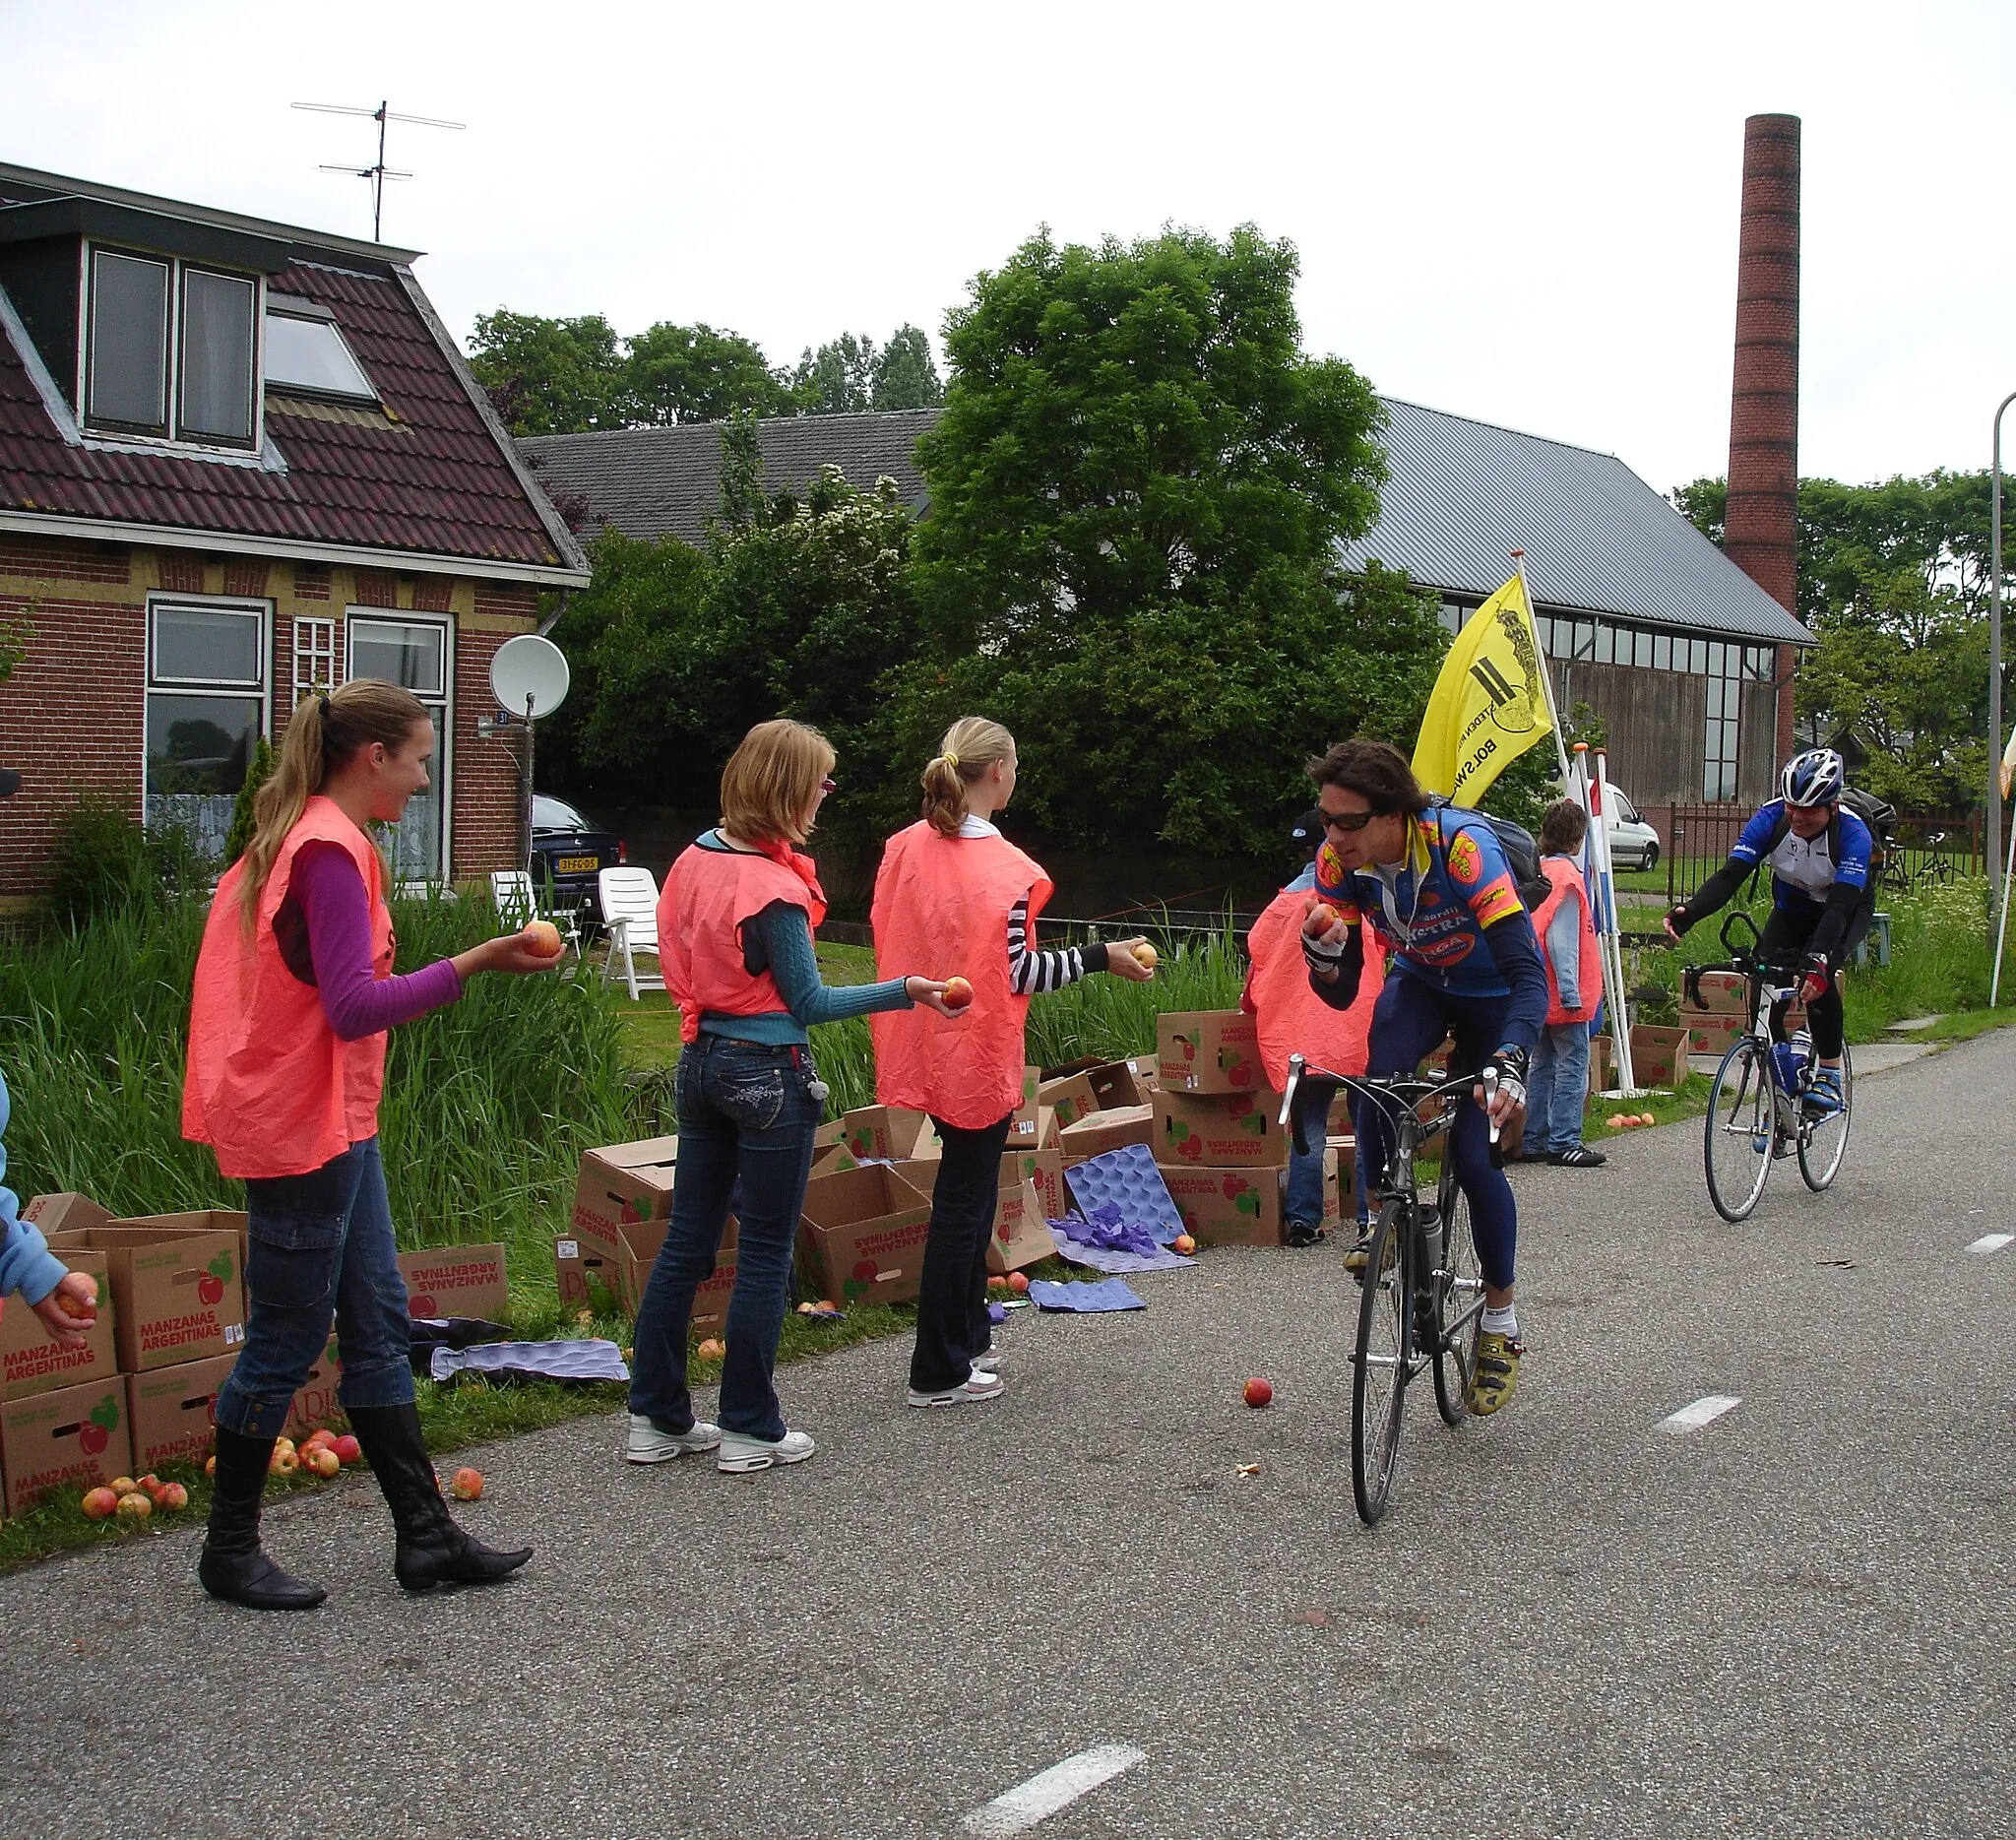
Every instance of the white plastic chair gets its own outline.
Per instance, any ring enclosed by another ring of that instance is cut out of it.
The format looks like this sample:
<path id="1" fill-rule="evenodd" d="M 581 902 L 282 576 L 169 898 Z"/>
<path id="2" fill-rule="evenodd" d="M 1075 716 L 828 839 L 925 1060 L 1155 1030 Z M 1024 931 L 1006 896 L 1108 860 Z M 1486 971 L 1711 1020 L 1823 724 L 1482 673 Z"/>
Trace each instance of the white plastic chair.
<path id="1" fill-rule="evenodd" d="M 660 951 L 657 918 L 660 889 L 650 870 L 636 866 L 600 869 L 598 879 L 600 905 L 609 939 L 602 980 L 607 983 L 620 953 L 631 999 L 636 1001 L 642 988 L 665 989 L 662 976 L 639 978 L 635 957 L 644 952 L 657 959 Z"/>
<path id="2" fill-rule="evenodd" d="M 578 920 L 573 913 L 557 913 L 542 909 L 537 901 L 536 885 L 529 870 L 491 871 L 489 877 L 492 900 L 500 920 L 520 928 L 534 920 L 544 919 L 554 923 L 567 943 L 571 944 L 578 957 L 581 947 Z"/>

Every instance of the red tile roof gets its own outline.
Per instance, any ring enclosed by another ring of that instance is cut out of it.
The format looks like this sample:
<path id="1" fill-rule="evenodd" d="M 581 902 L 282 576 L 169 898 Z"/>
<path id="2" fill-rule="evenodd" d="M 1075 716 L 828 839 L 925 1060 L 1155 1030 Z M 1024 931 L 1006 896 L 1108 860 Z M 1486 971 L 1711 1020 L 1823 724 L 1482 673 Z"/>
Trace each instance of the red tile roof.
<path id="1" fill-rule="evenodd" d="M 278 392 L 268 394 L 266 431 L 287 465 L 284 473 L 174 454 L 71 446 L 54 423 L 20 354 L 0 333 L 0 512 L 25 511 L 259 539 L 571 570 L 585 567 L 576 544 L 561 545 L 435 335 L 415 285 L 410 294 L 397 272 L 374 275 L 300 261 L 269 279 L 274 290 L 312 300 L 330 309 L 393 418 L 375 427 L 363 416 L 305 413 Z"/>

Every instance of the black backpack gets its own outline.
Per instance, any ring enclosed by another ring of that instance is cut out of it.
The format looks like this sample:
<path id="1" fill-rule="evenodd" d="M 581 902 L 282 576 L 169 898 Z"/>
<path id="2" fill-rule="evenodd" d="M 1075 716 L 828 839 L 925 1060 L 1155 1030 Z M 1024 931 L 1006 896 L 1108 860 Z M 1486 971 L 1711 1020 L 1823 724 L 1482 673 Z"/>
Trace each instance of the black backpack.
<path id="1" fill-rule="evenodd" d="M 1898 814 L 1894 805 L 1861 788 L 1844 787 L 1838 796 L 1838 805 L 1848 807 L 1861 819 L 1871 838 L 1870 857 L 1865 888 L 1865 902 L 1873 905 L 1880 877 L 1893 846 Z M 1789 818 L 1783 814 L 1762 852 L 1749 883 L 1753 891 L 1765 862 L 1789 831 Z M 1838 808 L 1828 830 L 1829 856 L 1838 864 L 1840 857 L 1840 825 Z"/>
<path id="2" fill-rule="evenodd" d="M 1480 821 L 1489 828 L 1506 857 L 1520 898 L 1530 913 L 1536 912 L 1548 896 L 1549 886 L 1541 868 L 1541 854 L 1536 840 L 1526 828 L 1513 821 L 1479 810 L 1454 807 L 1446 795 L 1432 794 L 1429 801 L 1431 808 L 1458 811 L 1463 822 Z"/>

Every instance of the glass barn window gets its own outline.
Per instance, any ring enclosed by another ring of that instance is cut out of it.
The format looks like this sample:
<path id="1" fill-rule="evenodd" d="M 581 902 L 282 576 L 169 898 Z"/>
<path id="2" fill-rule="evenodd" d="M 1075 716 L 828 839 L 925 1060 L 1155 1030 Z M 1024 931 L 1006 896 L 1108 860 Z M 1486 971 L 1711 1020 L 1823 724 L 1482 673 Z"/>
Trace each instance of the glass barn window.
<path id="1" fill-rule="evenodd" d="M 87 420 L 117 427 L 152 432 L 165 432 L 169 287 L 169 264 L 96 249 L 93 252 L 88 353 Z"/>
<path id="2" fill-rule="evenodd" d="M 267 700 L 265 607 L 158 601 L 149 606 L 149 661 L 145 720 L 145 816 L 149 826 L 179 824 L 207 855 L 221 857 L 236 799 L 264 726 Z"/>
<path id="3" fill-rule="evenodd" d="M 392 858 L 399 881 L 443 881 L 448 873 L 448 826 L 452 782 L 451 671 L 454 634 L 449 623 L 352 610 L 347 620 L 347 677 L 375 678 L 407 688 L 424 705 L 435 729 L 434 752 L 428 766 L 429 787 L 410 800 L 404 818 L 391 831 Z"/>

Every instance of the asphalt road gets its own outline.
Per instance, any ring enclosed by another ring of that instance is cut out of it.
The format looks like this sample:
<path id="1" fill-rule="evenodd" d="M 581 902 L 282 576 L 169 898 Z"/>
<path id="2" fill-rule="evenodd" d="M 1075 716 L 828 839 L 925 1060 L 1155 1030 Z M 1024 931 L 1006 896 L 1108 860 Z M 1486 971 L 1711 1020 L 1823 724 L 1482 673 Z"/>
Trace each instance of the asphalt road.
<path id="1" fill-rule="evenodd" d="M 209 1604 L 192 1579 L 198 1534 L 171 1532 L 0 1579 L 0 1830 L 10 1835 L 369 1836 L 936 1836 L 1014 1827 L 971 1812 L 1068 1757 L 1106 1745 L 1146 1754 L 1033 1828 L 1040 1836 L 2005 1835 L 2011 1828 L 2016 1656 L 2009 1641 L 2016 1252 L 1967 1249 L 2011 1222 L 2001 1190 L 2016 1155 L 2016 1031 L 1867 1079 L 1841 1182 L 1817 1199 L 1782 1165 L 1752 1222 L 1732 1230 L 1706 1204 L 1697 1126 L 1634 1133 L 1596 1174 L 1522 1169 L 1521 1324 L 1531 1352 L 1520 1397 L 1499 1419 L 1444 1429 L 1427 1387 L 1412 1398 L 1393 1511 L 1371 1534 L 1354 1518 L 1348 1475 L 1348 1347 L 1353 1297 L 1336 1250 L 1211 1253 L 1196 1269 L 1137 1281 L 1151 1307 L 1125 1316 L 1010 1319 L 1002 1401 L 929 1415 L 903 1406 L 904 1347 L 868 1346 L 786 1371 L 788 1411 L 822 1446 L 798 1469 L 731 1480 L 697 1462 L 630 1470 L 611 1420 L 582 1422 L 488 1450 L 477 1528 L 539 1548 L 518 1583 L 435 1600 L 404 1600 L 389 1574 L 389 1526 L 368 1483 L 285 1504 L 268 1523 L 275 1552 L 333 1593 L 314 1616 L 271 1618 Z M 1673 1435 L 1659 1422 L 1708 1394 L 1741 1402 L 1698 1430 Z M 1250 1412 L 1238 1392 L 1247 1373 L 1272 1374 L 1277 1405 Z"/>

